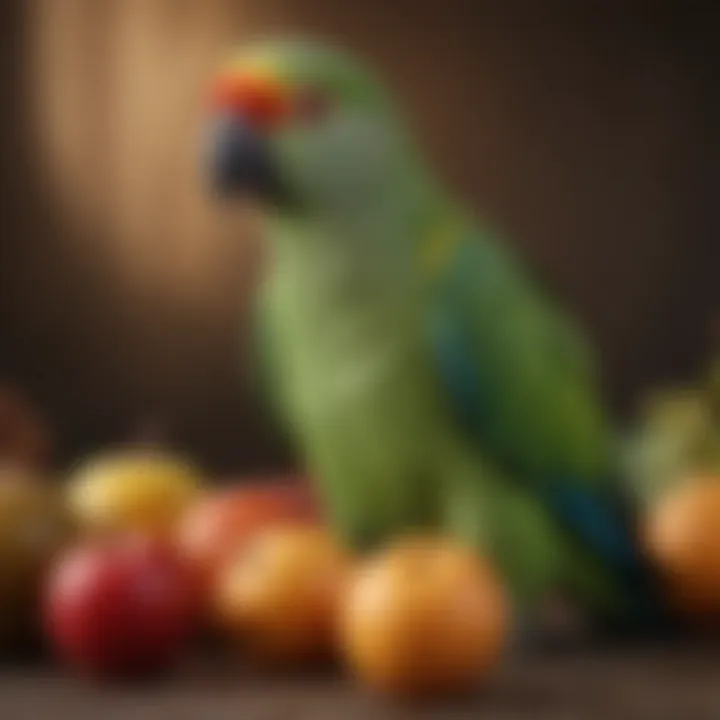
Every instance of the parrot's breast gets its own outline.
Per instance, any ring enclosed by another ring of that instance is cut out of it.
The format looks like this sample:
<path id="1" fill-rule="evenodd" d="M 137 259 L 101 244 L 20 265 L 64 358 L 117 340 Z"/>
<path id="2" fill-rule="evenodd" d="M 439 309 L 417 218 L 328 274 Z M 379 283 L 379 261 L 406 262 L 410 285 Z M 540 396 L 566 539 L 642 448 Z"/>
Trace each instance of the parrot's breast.
<path id="1" fill-rule="evenodd" d="M 310 469 L 321 484 L 322 494 L 341 531 L 364 544 L 404 525 L 414 525 L 436 504 L 428 501 L 427 489 L 432 480 L 433 449 L 444 417 L 438 410 L 438 397 L 420 330 L 420 311 L 410 294 L 356 274 L 350 268 L 328 262 L 321 265 L 288 267 L 275 274 L 275 333 L 283 336 L 282 372 L 290 423 Z"/>
<path id="2" fill-rule="evenodd" d="M 350 307 L 330 300 L 326 309 L 313 311 L 302 302 L 293 303 L 293 340 L 287 364 L 291 390 L 297 409 L 306 420 L 314 423 L 331 421 L 337 416 L 348 416 L 357 407 L 366 413 L 367 399 L 372 397 L 372 405 L 379 409 L 394 403 L 408 403 L 413 399 L 396 391 L 407 383 L 408 377 L 421 381 L 423 360 L 420 347 L 409 325 L 413 320 L 390 308 L 383 309 L 376 300 L 364 302 L 355 300 Z"/>

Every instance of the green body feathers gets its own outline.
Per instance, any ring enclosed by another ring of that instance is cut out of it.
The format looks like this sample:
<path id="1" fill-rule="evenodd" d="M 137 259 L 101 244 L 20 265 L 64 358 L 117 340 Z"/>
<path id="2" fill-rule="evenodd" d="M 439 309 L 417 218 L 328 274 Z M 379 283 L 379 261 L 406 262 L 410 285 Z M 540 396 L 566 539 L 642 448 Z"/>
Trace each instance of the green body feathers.
<path id="1" fill-rule="evenodd" d="M 331 521 L 341 535 L 360 547 L 375 545 L 402 531 L 429 529 L 454 533 L 472 542 L 495 559 L 520 605 L 527 607 L 559 592 L 573 595 L 602 614 L 626 609 L 628 598 L 623 576 L 636 560 L 617 506 L 617 492 L 609 480 L 612 466 L 611 432 L 597 393 L 591 353 L 575 327 L 533 283 L 527 272 L 502 243 L 453 202 L 424 166 L 385 94 L 363 68 L 341 55 L 311 44 L 275 43 L 246 51 L 236 63 L 244 69 L 261 66 L 295 95 L 323 93 L 326 110 L 314 119 L 291 118 L 267 138 L 292 203 L 270 209 L 268 231 L 273 263 L 260 294 L 259 316 L 268 372 L 277 407 L 317 482 Z"/>

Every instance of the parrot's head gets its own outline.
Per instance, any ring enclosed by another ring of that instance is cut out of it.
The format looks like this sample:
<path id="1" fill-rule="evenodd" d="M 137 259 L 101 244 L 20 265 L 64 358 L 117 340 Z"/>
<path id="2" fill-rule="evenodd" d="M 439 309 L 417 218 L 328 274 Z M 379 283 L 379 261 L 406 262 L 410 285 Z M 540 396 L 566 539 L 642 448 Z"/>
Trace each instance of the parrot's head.
<path id="1" fill-rule="evenodd" d="M 400 129 L 388 94 L 363 64 L 346 54 L 313 41 L 261 41 L 239 50 L 220 71 L 211 85 L 208 148 L 209 173 L 213 187 L 226 197 L 250 197 L 283 211 L 321 212 L 370 202 L 396 181 L 409 156 L 405 135 Z"/>

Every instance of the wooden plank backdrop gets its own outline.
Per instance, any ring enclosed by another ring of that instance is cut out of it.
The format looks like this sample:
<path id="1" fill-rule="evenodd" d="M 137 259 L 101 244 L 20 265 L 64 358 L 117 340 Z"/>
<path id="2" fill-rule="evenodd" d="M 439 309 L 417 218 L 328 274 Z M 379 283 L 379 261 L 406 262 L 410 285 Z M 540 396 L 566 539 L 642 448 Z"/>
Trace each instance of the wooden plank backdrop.
<path id="1" fill-rule="evenodd" d="M 610 396 L 621 409 L 647 384 L 694 373 L 709 347 L 709 327 L 720 306 L 717 195 L 720 184 L 716 38 L 718 27 L 710 3 L 451 1 L 344 2 L 340 0 L 5 0 L 0 9 L 1 96 L 0 372 L 26 386 L 51 411 L 66 459 L 90 447 L 126 437 L 140 421 L 155 414 L 169 419 L 171 436 L 216 470 L 249 470 L 286 464 L 289 457 L 240 372 L 242 326 L 257 264 L 256 244 L 207 198 L 198 170 L 203 85 L 218 58 L 236 40 L 267 31 L 299 31 L 339 41 L 373 58 L 394 85 L 440 174 L 478 209 L 505 226 L 511 241 L 550 281 L 592 330 L 602 355 Z"/>

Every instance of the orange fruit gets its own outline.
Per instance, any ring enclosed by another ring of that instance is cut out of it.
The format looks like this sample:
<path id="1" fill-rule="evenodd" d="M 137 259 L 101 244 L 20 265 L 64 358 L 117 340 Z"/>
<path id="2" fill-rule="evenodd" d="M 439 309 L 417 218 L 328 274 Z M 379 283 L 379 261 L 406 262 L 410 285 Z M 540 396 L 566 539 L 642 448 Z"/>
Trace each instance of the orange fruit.
<path id="1" fill-rule="evenodd" d="M 508 630 L 508 608 L 502 588 L 489 567 L 470 550 L 449 540 L 432 538 L 410 538 L 400 542 L 374 558 L 361 568 L 348 589 L 340 620 L 340 635 L 347 662 L 358 677 L 368 685 L 382 691 L 406 695 L 449 692 L 468 689 L 499 659 Z"/>
<path id="2" fill-rule="evenodd" d="M 720 616 L 720 477 L 706 476 L 692 479 L 665 493 L 651 508 L 645 521 L 644 536 L 647 550 L 664 580 L 670 597 L 677 609 L 691 616 Z"/>
<path id="3" fill-rule="evenodd" d="M 235 554 L 258 533 L 270 527 L 280 524 L 314 524 L 318 515 L 310 490 L 303 481 L 293 480 L 260 484 L 259 481 L 212 492 L 186 512 L 179 524 L 177 539 L 180 552 L 204 583 L 209 586 L 224 563 Z"/>
<path id="4" fill-rule="evenodd" d="M 284 665 L 328 659 L 333 655 L 338 604 L 349 573 L 350 561 L 345 552 L 326 531 L 318 528 L 296 526 L 270 528 L 255 536 L 233 561 L 229 562 L 219 575 L 215 606 L 219 623 L 236 641 L 240 642 L 251 657 L 264 663 Z"/>

